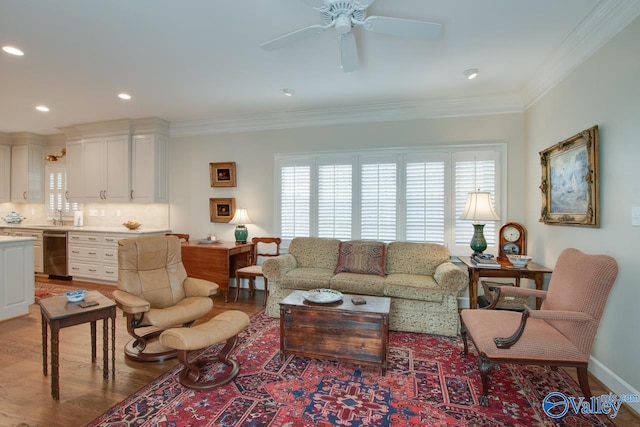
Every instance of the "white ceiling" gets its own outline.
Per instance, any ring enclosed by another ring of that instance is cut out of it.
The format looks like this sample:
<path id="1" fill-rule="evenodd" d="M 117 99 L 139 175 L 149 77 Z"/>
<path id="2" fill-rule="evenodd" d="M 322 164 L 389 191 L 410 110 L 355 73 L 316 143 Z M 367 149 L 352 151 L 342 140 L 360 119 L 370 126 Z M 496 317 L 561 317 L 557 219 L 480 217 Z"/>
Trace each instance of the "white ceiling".
<path id="1" fill-rule="evenodd" d="M 640 0 L 376 0 L 367 14 L 439 22 L 444 28 L 436 41 L 414 40 L 355 29 L 361 63 L 358 72 L 341 72 L 337 36 L 333 28 L 278 51 L 263 51 L 258 45 L 283 34 L 321 22 L 319 13 L 300 0 L 57 0 L 0 0 L 0 45 L 16 45 L 26 53 L 22 58 L 0 52 L 0 133 L 26 131 L 45 135 L 60 133 L 60 127 L 89 122 L 156 116 L 171 122 L 173 136 L 247 128 L 295 126 L 303 124 L 517 111 L 522 111 L 640 14 Z M 478 68 L 481 76 L 469 82 L 462 73 L 469 68 Z M 125 103 L 115 96 L 124 90 L 134 97 Z M 295 97 L 283 97 L 282 88 L 295 88 Z M 33 108 L 42 103 L 52 110 L 42 114 Z"/>

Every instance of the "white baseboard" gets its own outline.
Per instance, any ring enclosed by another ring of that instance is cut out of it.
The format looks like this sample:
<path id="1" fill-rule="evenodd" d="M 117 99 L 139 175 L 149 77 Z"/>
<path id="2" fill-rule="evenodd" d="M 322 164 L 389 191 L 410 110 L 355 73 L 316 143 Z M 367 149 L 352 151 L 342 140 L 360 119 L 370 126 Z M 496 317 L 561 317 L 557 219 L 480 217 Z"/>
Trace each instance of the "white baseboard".
<path id="1" fill-rule="evenodd" d="M 640 396 L 640 392 L 625 381 L 596 359 L 594 357 L 590 357 L 589 368 L 590 373 L 607 388 L 613 393 L 619 396 L 622 395 L 631 395 Z M 640 402 L 630 402 L 625 404 L 637 414 L 640 414 Z"/>

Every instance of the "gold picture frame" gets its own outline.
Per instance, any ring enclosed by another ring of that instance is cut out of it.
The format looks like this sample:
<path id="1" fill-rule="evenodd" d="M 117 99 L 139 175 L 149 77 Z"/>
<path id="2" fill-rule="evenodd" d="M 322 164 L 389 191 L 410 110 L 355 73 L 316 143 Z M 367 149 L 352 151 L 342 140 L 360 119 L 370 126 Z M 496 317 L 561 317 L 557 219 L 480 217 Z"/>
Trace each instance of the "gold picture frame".
<path id="1" fill-rule="evenodd" d="M 593 126 L 547 149 L 540 152 L 540 158 L 542 173 L 540 188 L 542 192 L 542 204 L 540 222 L 551 225 L 563 225 L 593 227 L 599 227 L 599 203 L 598 126 Z"/>
<path id="2" fill-rule="evenodd" d="M 236 207 L 235 206 L 235 198 L 209 198 L 210 216 L 210 222 L 224 223 L 228 223 L 232 219 L 235 214 Z"/>
<path id="3" fill-rule="evenodd" d="M 236 162 L 220 162 L 218 163 L 209 163 L 210 171 L 210 181 L 211 187 L 236 187 Z"/>

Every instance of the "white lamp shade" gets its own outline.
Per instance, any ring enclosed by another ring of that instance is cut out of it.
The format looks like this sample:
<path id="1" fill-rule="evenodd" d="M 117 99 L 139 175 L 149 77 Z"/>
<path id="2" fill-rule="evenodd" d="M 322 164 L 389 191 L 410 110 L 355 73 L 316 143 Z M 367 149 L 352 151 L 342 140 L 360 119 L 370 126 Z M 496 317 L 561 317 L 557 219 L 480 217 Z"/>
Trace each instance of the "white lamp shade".
<path id="1" fill-rule="evenodd" d="M 478 221 L 492 221 L 499 220 L 499 218 L 495 211 L 491 202 L 491 196 L 490 192 L 483 192 L 480 191 L 476 192 L 469 192 L 466 205 L 460 219 Z"/>
<path id="2" fill-rule="evenodd" d="M 243 208 L 239 208 L 238 210 L 237 208 L 235 214 L 229 223 L 232 224 L 241 225 L 250 224 L 253 222 L 252 221 L 248 215 L 247 210 Z"/>

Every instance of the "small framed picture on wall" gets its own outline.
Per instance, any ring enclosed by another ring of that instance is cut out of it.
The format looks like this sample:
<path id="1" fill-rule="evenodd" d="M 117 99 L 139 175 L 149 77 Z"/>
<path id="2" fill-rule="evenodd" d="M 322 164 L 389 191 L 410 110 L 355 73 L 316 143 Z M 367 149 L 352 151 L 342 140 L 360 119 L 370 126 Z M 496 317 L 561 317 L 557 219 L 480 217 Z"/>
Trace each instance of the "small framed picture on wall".
<path id="1" fill-rule="evenodd" d="M 210 216 L 210 222 L 228 223 L 232 219 L 235 214 L 235 198 L 209 198 Z"/>
<path id="2" fill-rule="evenodd" d="M 211 187 L 236 187 L 236 162 L 220 162 L 218 163 L 209 163 L 210 171 L 210 181 Z"/>

